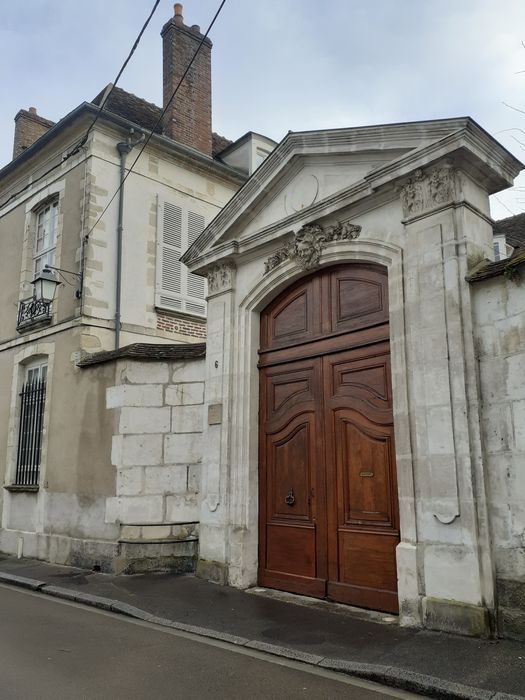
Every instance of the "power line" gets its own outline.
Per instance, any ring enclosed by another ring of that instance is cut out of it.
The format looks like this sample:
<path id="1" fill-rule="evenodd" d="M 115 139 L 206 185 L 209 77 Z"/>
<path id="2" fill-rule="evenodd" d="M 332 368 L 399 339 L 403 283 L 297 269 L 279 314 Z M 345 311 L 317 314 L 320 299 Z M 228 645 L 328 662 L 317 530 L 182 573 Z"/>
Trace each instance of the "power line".
<path id="1" fill-rule="evenodd" d="M 127 66 L 136 49 L 160 2 L 160 0 L 156 0 L 148 17 L 138 35 L 129 53 L 112 84 L 111 88 L 101 101 L 100 107 L 81 142 L 77 148 L 77 150 L 83 146 L 87 140 L 89 134 L 95 125 L 102 111 L 112 92 Z"/>
<path id="2" fill-rule="evenodd" d="M 67 160 L 78 153 L 83 148 L 105 105 L 123 73 L 135 51 L 161 0 L 155 0 L 153 7 L 146 21 L 142 27 L 129 53 L 112 84 L 110 89 L 104 94 L 97 112 L 92 122 L 88 128 L 85 134 L 77 145 L 63 157 L 61 161 L 53 166 L 41 175 L 10 196 L 4 203 L 0 205 L 2 207 L 8 204 L 8 203 L 61 166 Z"/>
<path id="3" fill-rule="evenodd" d="M 226 1 L 222 0 L 214 16 L 200 42 L 183 74 L 158 118 L 144 142 L 137 156 L 133 162 L 113 195 L 103 210 L 94 224 L 90 229 L 85 236 L 86 241 L 107 211 L 124 184 L 152 137 L 157 127 L 161 122 L 165 114 L 170 106 L 199 52 L 208 35 L 215 23 Z"/>
<path id="4" fill-rule="evenodd" d="M 515 216 L 515 214 L 500 198 L 495 195 L 494 196 L 494 197 L 499 204 L 503 207 L 513 216 Z"/>

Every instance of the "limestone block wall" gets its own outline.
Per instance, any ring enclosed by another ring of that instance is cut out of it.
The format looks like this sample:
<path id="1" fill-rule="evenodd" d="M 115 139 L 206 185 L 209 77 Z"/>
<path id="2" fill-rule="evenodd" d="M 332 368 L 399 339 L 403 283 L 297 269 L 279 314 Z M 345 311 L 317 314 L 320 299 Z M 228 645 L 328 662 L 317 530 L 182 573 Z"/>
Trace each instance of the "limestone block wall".
<path id="1" fill-rule="evenodd" d="M 197 359 L 181 362 L 136 361 L 138 360 L 118 360 L 116 371 L 117 384 L 107 389 L 107 406 L 114 414 L 114 432 L 112 448 L 112 463 L 116 468 L 116 486 L 115 497 L 107 499 L 106 520 L 121 525 L 121 540 L 158 541 L 180 536 L 181 526 L 199 522 L 198 501 L 200 488 L 204 407 L 204 360 Z"/>
<path id="2" fill-rule="evenodd" d="M 482 432 L 488 487 L 491 527 L 497 580 L 498 604 L 500 611 L 500 629 L 509 636 L 515 636 L 512 631 L 521 629 L 521 635 L 525 635 L 525 287 L 500 276 L 473 284 L 475 331 L 482 401 Z"/>

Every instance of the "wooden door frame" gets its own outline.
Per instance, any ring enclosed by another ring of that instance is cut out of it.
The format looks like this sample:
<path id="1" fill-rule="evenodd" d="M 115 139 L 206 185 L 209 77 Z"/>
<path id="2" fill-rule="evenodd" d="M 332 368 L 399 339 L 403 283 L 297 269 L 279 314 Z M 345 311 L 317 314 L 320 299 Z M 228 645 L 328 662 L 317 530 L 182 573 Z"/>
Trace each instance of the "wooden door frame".
<path id="1" fill-rule="evenodd" d="M 234 314 L 236 351 L 232 359 L 232 422 L 236 427 L 237 439 L 232 440 L 230 468 L 230 532 L 241 532 L 234 543 L 236 555 L 229 560 L 230 582 L 245 587 L 257 584 L 259 473 L 258 475 L 259 377 L 257 365 L 260 342 L 260 312 L 285 289 L 301 278 L 312 273 L 300 271 L 292 261 L 285 261 L 258 280 L 235 308 Z M 417 535 L 414 478 L 408 396 L 403 278 L 402 249 L 394 244 L 362 237 L 355 241 L 339 241 L 328 245 L 322 257 L 322 268 L 347 263 L 377 263 L 387 268 L 388 278 L 394 424 L 395 435 L 401 541 L 397 549 L 400 609 L 405 624 L 420 624 L 420 592 L 417 574 Z"/>

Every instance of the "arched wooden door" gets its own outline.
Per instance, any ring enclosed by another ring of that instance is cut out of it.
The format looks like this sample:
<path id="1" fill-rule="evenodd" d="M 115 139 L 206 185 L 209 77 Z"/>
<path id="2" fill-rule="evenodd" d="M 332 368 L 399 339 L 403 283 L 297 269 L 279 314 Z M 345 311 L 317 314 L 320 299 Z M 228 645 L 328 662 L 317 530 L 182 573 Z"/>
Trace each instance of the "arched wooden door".
<path id="1" fill-rule="evenodd" d="M 387 269 L 373 264 L 350 264 L 329 268 L 303 279 L 276 298 L 261 314 L 259 471 L 260 475 L 259 532 L 259 581 L 261 585 L 384 611 L 398 612 L 395 547 L 400 542 L 392 406 L 389 338 Z"/>

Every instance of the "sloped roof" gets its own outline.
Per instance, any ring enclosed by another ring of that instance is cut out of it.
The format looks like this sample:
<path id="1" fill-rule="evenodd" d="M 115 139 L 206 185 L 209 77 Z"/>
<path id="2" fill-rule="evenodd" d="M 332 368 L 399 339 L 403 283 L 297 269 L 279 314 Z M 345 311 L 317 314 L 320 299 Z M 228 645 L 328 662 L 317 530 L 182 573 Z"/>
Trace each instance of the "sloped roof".
<path id="1" fill-rule="evenodd" d="M 517 252 L 509 258 L 494 262 L 487 261 L 481 265 L 473 272 L 466 277 L 466 281 L 472 283 L 499 276 L 504 275 L 512 279 L 514 275 L 525 263 L 525 250 L 517 251 Z"/>
<path id="2" fill-rule="evenodd" d="M 507 243 L 515 248 L 525 248 L 525 213 L 522 213 L 496 221 L 494 221 L 493 228 L 494 235 L 505 235 Z"/>
<path id="3" fill-rule="evenodd" d="M 84 367 L 102 363 L 123 358 L 134 359 L 145 361 L 154 361 L 185 360 L 203 358 L 206 354 L 206 343 L 173 344 L 134 343 L 112 351 L 103 351 L 83 357 L 77 364 L 80 367 Z"/>
<path id="4" fill-rule="evenodd" d="M 122 117 L 140 126 L 149 131 L 154 130 L 155 133 L 163 134 L 162 123 L 155 126 L 160 117 L 162 110 L 160 107 L 118 87 L 113 88 L 104 106 L 105 110 Z M 212 133 L 212 156 L 215 157 L 232 143 L 232 141 L 216 133 Z M 106 86 L 92 101 L 93 104 L 100 105 L 104 95 L 110 86 Z"/>

